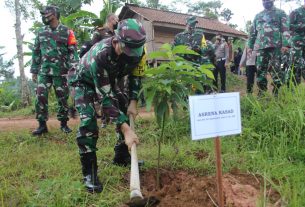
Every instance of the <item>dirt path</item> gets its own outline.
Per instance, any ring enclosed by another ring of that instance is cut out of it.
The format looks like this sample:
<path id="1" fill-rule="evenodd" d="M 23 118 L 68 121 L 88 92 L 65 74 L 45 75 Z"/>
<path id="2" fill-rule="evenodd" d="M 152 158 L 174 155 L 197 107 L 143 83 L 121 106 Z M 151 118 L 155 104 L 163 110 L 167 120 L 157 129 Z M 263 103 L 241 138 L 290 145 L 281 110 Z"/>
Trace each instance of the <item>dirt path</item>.
<path id="1" fill-rule="evenodd" d="M 30 131 L 34 130 L 38 125 L 37 120 L 33 117 L 19 117 L 17 118 L 0 118 L 0 132 L 11 131 L 21 131 L 26 129 Z M 50 117 L 47 123 L 49 128 L 58 128 L 60 124 L 60 122 L 55 118 L 57 117 Z M 153 112 L 148 112 L 144 109 L 146 108 L 140 108 L 138 118 L 142 118 L 145 119 L 149 118 L 153 116 Z M 78 117 L 74 119 L 70 119 L 68 125 L 71 126 L 77 126 L 79 123 L 79 117 Z"/>

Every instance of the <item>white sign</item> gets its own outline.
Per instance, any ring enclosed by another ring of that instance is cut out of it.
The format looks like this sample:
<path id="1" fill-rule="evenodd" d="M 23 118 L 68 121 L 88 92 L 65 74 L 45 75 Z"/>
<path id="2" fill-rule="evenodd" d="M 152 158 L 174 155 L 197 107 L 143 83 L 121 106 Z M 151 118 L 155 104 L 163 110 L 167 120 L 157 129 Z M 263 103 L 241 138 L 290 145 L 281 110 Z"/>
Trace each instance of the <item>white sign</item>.
<path id="1" fill-rule="evenodd" d="M 209 95 L 189 96 L 190 115 L 192 136 L 192 140 L 196 140 L 214 137 L 230 135 L 237 134 L 241 134 L 241 125 L 240 102 L 240 98 L 239 93 L 224 93 Z"/>

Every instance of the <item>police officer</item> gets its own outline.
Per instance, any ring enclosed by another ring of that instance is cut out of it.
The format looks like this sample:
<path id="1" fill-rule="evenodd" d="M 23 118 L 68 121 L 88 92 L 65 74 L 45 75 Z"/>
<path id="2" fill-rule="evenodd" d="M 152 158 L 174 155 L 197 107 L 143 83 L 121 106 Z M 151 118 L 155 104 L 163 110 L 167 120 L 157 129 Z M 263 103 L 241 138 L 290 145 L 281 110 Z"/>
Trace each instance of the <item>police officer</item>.
<path id="1" fill-rule="evenodd" d="M 291 54 L 291 59 L 294 66 L 293 69 L 294 73 L 294 77 L 293 80 L 295 84 L 300 84 L 301 82 L 301 78 L 305 79 L 305 26 L 305 5 L 304 5 L 299 8 L 291 12 L 290 16 L 289 17 L 290 21 L 291 41 L 292 45 Z"/>
<path id="2" fill-rule="evenodd" d="M 217 34 L 216 36 L 216 40 L 214 45 L 215 49 L 216 63 L 216 67 L 214 71 L 214 77 L 215 79 L 214 84 L 218 91 L 218 74 L 220 74 L 221 85 L 220 92 L 221 93 L 227 92 L 226 91 L 226 68 L 228 68 L 230 62 L 229 53 L 229 48 L 227 43 L 224 39 L 221 34 Z"/>
<path id="3" fill-rule="evenodd" d="M 289 28 L 287 16 L 283 10 L 277 9 L 274 5 L 274 0 L 262 0 L 264 10 L 256 15 L 253 22 L 253 28 L 250 32 L 249 37 L 248 44 L 250 51 L 253 50 L 254 47 L 258 49 L 257 54 L 257 59 L 256 63 L 257 69 L 257 83 L 259 90 L 259 95 L 261 95 L 263 91 L 267 91 L 267 84 L 268 84 L 266 76 L 268 71 L 270 72 L 272 77 L 274 86 L 273 93 L 277 96 L 278 91 L 284 80 L 284 71 L 281 70 L 281 51 L 284 52 L 288 50 Z"/>
<path id="4" fill-rule="evenodd" d="M 39 29 L 35 41 L 32 53 L 32 63 L 30 72 L 32 73 L 32 78 L 34 82 L 37 82 L 37 90 L 35 106 L 36 112 L 36 118 L 39 123 L 39 127 L 31 133 L 34 135 L 40 135 L 48 132 L 46 122 L 48 119 L 48 92 L 51 86 L 53 85 L 58 103 L 58 111 L 57 118 L 61 123 L 61 130 L 66 133 L 70 133 L 72 130 L 67 126 L 68 116 L 68 105 L 67 101 L 69 96 L 69 90 L 67 80 L 67 74 L 68 70 L 74 70 L 78 62 L 78 58 L 76 44 L 77 44 L 76 39 L 72 30 L 70 30 L 59 22 L 60 13 L 58 7 L 52 6 L 47 6 L 40 12 L 42 16 L 42 20 L 45 26 Z"/>
<path id="5" fill-rule="evenodd" d="M 98 129 L 94 104 L 97 96 L 98 102 L 103 105 L 104 113 L 109 116 L 112 121 L 116 123 L 116 130 L 118 137 L 118 143 L 115 149 L 115 162 L 123 164 L 128 161 L 130 162 L 130 156 L 128 150 L 134 143 L 138 143 L 138 137 L 131 129 L 128 124 L 129 123 L 128 114 L 135 116 L 137 113 L 137 97 L 140 87 L 137 77 L 133 76 L 130 69 L 135 67 L 126 67 L 126 65 L 138 64 L 143 54 L 143 46 L 146 40 L 146 35 L 143 27 L 141 23 L 134 19 L 126 19 L 119 23 L 115 36 L 106 39 L 95 44 L 82 58 L 74 80 L 71 82 L 75 87 L 76 93 L 75 100 L 77 109 L 80 115 L 81 122 L 77 136 L 77 140 L 84 179 L 84 184 L 89 192 L 101 192 L 103 187 L 97 176 L 97 170 L 96 145 L 98 137 Z M 117 92 L 118 88 L 111 83 L 115 78 L 129 74 L 131 78 L 129 83 L 131 88 L 130 100 L 128 110 L 121 107 L 124 103 L 120 103 Z"/>

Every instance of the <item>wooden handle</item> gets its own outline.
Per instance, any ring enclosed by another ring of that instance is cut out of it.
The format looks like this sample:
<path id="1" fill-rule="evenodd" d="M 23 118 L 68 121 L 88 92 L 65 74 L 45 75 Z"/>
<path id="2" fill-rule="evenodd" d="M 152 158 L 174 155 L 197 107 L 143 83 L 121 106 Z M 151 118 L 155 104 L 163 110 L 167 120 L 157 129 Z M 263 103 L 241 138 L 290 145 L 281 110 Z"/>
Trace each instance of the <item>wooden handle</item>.
<path id="1" fill-rule="evenodd" d="M 136 144 L 134 143 L 131 148 L 131 164 L 130 183 L 130 199 L 133 199 L 138 197 L 142 199 L 144 199 L 143 198 L 140 187 L 140 183 L 139 170 L 137 154 Z M 130 122 L 130 126 L 133 131 L 134 129 L 134 120 L 132 115 L 130 115 L 129 118 Z"/>

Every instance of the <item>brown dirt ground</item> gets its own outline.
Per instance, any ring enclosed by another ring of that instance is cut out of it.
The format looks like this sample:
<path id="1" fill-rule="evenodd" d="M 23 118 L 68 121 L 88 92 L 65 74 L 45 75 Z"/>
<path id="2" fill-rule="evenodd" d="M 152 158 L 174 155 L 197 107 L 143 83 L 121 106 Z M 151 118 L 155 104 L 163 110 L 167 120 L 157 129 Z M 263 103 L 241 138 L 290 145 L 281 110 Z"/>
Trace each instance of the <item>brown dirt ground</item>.
<path id="1" fill-rule="evenodd" d="M 147 198 L 153 196 L 157 197 L 161 202 L 157 205 L 153 205 L 159 207 L 212 207 L 217 206 L 217 195 L 216 178 L 213 176 L 198 176 L 193 173 L 190 173 L 186 171 L 173 171 L 165 169 L 161 169 L 161 186 L 160 190 L 156 190 L 156 169 L 151 169 L 141 173 L 141 187 L 143 196 Z M 237 169 L 228 173 L 223 176 L 223 185 L 225 201 L 225 207 L 256 207 L 260 199 L 263 195 L 262 194 L 263 179 L 258 175 L 240 173 Z M 267 187 L 268 207 L 274 207 L 279 206 L 280 201 L 280 194 L 269 187 Z M 129 173 L 125 177 L 126 184 L 129 183 Z M 122 207 L 127 207 L 125 203 Z"/>
<path id="2" fill-rule="evenodd" d="M 21 131 L 27 129 L 30 131 L 34 130 L 38 125 L 37 120 L 33 117 L 18 117 L 16 118 L 0 118 L 0 132 L 9 131 Z M 48 120 L 47 124 L 49 128 L 57 128 L 61 125 L 60 124 L 56 117 L 52 117 Z M 142 118 L 145 119 L 153 116 L 153 112 L 147 112 L 144 107 L 139 110 L 138 118 Z M 69 126 L 75 126 L 79 124 L 79 118 L 77 117 L 74 119 L 70 119 L 68 123 Z"/>

